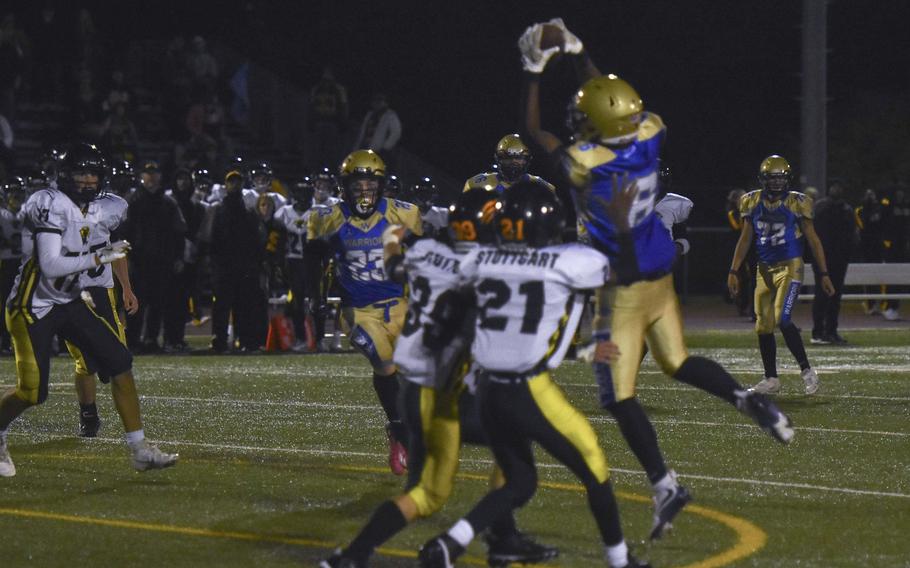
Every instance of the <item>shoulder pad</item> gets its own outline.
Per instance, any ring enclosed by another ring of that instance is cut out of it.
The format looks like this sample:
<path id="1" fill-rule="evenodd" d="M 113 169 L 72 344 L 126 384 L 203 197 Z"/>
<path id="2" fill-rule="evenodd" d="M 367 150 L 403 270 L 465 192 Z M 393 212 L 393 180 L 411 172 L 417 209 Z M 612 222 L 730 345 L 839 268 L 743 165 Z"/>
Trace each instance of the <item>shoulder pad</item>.
<path id="1" fill-rule="evenodd" d="M 617 156 L 614 152 L 605 146 L 591 142 L 577 142 L 566 148 L 566 152 L 575 162 L 588 169 L 592 169 L 600 165 L 611 162 Z"/>
<path id="2" fill-rule="evenodd" d="M 739 206 L 740 214 L 743 215 L 748 215 L 759 203 L 761 199 L 761 190 L 754 190 L 748 193 L 747 193 L 740 198 Z"/>
<path id="3" fill-rule="evenodd" d="M 667 129 L 660 116 L 653 113 L 647 112 L 644 117 L 639 127 L 638 140 L 641 141 L 647 141 Z"/>
<path id="4" fill-rule="evenodd" d="M 546 180 L 538 176 L 529 174 L 527 179 L 537 182 L 541 183 L 547 186 L 552 192 L 556 192 L 556 187 L 552 184 Z"/>
<path id="5" fill-rule="evenodd" d="M 495 173 L 484 172 L 468 179 L 465 184 L 464 191 L 476 188 L 482 188 L 488 190 L 494 189 L 499 183 Z"/>
<path id="6" fill-rule="evenodd" d="M 398 200 L 397 198 L 392 201 L 394 208 L 399 208 L 404 210 L 408 210 L 413 209 L 414 205 L 408 202 Z"/>

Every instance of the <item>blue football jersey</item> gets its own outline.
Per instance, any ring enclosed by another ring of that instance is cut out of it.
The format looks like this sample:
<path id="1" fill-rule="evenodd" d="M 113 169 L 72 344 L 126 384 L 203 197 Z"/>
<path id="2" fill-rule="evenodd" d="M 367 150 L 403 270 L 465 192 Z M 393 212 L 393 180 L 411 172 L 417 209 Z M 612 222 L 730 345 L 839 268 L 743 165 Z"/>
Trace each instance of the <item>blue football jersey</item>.
<path id="1" fill-rule="evenodd" d="M 654 277 L 670 272 L 677 252 L 671 236 L 654 209 L 658 194 L 658 161 L 660 148 L 666 130 L 659 116 L 648 113 L 643 120 L 636 140 L 623 148 L 611 148 L 592 142 L 580 142 L 566 148 L 563 163 L 566 175 L 576 189 L 575 197 L 588 211 L 581 219 L 591 245 L 605 253 L 614 263 L 619 252 L 616 230 L 600 200 L 611 201 L 614 173 L 620 180 L 626 174 L 637 183 L 639 192 L 630 212 L 630 221 L 639 271 L 644 277 Z"/>
<path id="2" fill-rule="evenodd" d="M 754 238 L 757 256 L 761 262 L 771 264 L 803 256 L 802 233 L 800 227 L 800 218 L 812 219 L 812 199 L 804 194 L 790 191 L 782 198 L 773 202 L 764 198 L 762 190 L 755 190 L 743 196 L 740 201 L 740 210 L 741 218 L 750 220 L 754 230 Z"/>

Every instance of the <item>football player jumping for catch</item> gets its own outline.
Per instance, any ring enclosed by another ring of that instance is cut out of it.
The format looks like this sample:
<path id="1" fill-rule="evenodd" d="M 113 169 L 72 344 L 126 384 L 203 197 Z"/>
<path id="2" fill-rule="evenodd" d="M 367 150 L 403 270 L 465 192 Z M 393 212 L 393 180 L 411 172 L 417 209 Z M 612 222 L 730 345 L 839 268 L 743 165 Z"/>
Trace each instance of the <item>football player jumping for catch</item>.
<path id="1" fill-rule="evenodd" d="M 11 477 L 17 472 L 8 451 L 7 434 L 11 423 L 29 407 L 43 403 L 47 399 L 52 337 L 59 334 L 79 349 L 92 370 L 97 369 L 99 375 L 111 377 L 112 396 L 126 432 L 125 439 L 131 451 L 133 468 L 142 471 L 173 466 L 179 456 L 162 452 L 145 439 L 140 413 L 140 407 L 132 371 L 132 356 L 115 329 L 87 302 L 81 298 L 80 278 L 83 272 L 95 269 L 125 257 L 129 244 L 121 241 L 91 251 L 88 236 L 98 231 L 99 218 L 85 214 L 102 189 L 107 167 L 101 152 L 90 144 L 77 144 L 68 150 L 59 169 L 57 186 L 37 191 L 25 205 L 25 223 L 31 238 L 23 239 L 23 261 L 6 309 L 6 318 L 14 343 L 18 385 L 0 398 L 0 476 Z"/>
<path id="2" fill-rule="evenodd" d="M 822 276 L 820 284 L 824 293 L 830 296 L 836 292 L 827 271 L 827 265 L 822 245 L 814 228 L 812 199 L 804 194 L 789 190 L 791 179 L 791 166 L 783 156 L 771 155 L 760 164 L 759 178 L 762 188 L 743 195 L 739 204 L 742 229 L 733 257 L 727 282 L 732 297 L 739 295 L 739 280 L 736 276 L 754 239 L 758 260 L 758 274 L 754 300 L 756 319 L 755 329 L 757 333 L 765 377 L 753 387 L 757 393 L 776 394 L 782 389 L 776 366 L 776 344 L 774 328 L 779 327 L 788 348 L 800 366 L 805 395 L 815 394 L 820 386 L 816 371 L 810 365 L 799 330 L 791 319 L 792 310 L 796 303 L 804 272 L 802 237 L 804 233 Z"/>
<path id="3" fill-rule="evenodd" d="M 761 394 L 746 390 L 717 362 L 700 356 L 690 356 L 685 346 L 679 303 L 673 286 L 672 269 L 677 247 L 655 210 L 659 173 L 659 151 L 667 129 L 658 115 L 645 110 L 641 98 L 630 84 L 614 75 L 602 75 L 587 55 L 580 39 L 565 28 L 561 19 L 529 27 L 518 41 L 525 73 L 523 101 L 526 131 L 574 190 L 576 212 L 592 245 L 616 263 L 628 263 L 635 269 L 617 287 L 603 288 L 596 293 L 596 312 L 593 328 L 597 357 L 594 365 L 601 405 L 615 417 L 621 432 L 644 469 L 653 488 L 655 509 L 651 538 L 659 538 L 669 526 L 674 516 L 692 499 L 687 490 L 677 482 L 675 473 L 664 462 L 652 424 L 635 396 L 635 387 L 645 341 L 663 373 L 732 403 L 778 441 L 788 443 L 794 434 L 789 418 Z M 548 61 L 558 52 L 566 53 L 583 81 L 569 107 L 568 123 L 573 133 L 573 142 L 566 144 L 540 126 L 539 81 Z M 604 204 L 611 200 L 614 175 L 626 176 L 638 186 L 637 198 L 631 210 L 632 258 L 623 258 L 618 247 L 616 226 L 607 215 Z M 562 33 L 561 45 L 540 46 L 544 29 L 556 26 Z M 606 355 L 618 347 L 619 356 L 611 361 Z"/>
<path id="4" fill-rule="evenodd" d="M 308 273 L 321 274 L 321 254 L 317 246 L 320 242 L 327 244 L 337 261 L 339 281 L 341 285 L 343 312 L 349 327 L 351 345 L 368 359 L 373 369 L 373 385 L 388 421 L 386 429 L 390 447 L 389 466 L 395 475 L 402 475 L 406 469 L 406 454 L 407 432 L 399 416 L 397 401 L 399 387 L 398 374 L 392 358 L 395 342 L 401 331 L 407 309 L 402 283 L 389 280 L 383 265 L 382 233 L 390 225 L 399 224 L 418 235 L 422 235 L 422 223 L 417 206 L 381 196 L 386 177 L 386 167 L 379 155 L 370 150 L 357 150 L 346 157 L 340 168 L 343 201 L 331 207 L 317 207 L 308 220 L 306 260 Z"/>

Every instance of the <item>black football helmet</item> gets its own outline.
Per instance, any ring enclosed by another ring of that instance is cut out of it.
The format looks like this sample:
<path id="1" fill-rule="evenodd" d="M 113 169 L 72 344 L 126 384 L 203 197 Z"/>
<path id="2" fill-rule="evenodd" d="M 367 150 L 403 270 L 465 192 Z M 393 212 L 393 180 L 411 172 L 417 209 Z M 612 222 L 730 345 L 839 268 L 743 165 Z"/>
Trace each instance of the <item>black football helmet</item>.
<path id="1" fill-rule="evenodd" d="M 41 189 L 49 187 L 52 180 L 44 170 L 39 168 L 35 168 L 27 171 L 24 177 L 25 183 L 24 187 L 27 194 L 31 195 L 33 193 Z"/>
<path id="2" fill-rule="evenodd" d="M 395 175 L 389 175 L 386 180 L 382 195 L 384 198 L 397 199 L 401 198 L 402 185 L 400 179 Z"/>
<path id="3" fill-rule="evenodd" d="M 454 203 L 448 207 L 449 234 L 453 241 L 460 242 L 475 242 L 481 244 L 494 244 L 495 238 L 494 219 L 501 205 L 498 193 L 480 188 L 473 188 L 460 194 Z"/>
<path id="4" fill-rule="evenodd" d="M 669 165 L 659 158 L 658 163 L 658 192 L 659 196 L 663 196 L 670 192 L 672 185 L 672 171 Z"/>
<path id="5" fill-rule="evenodd" d="M 56 177 L 59 165 L 65 154 L 65 150 L 59 147 L 49 147 L 42 155 L 38 163 L 41 169 L 45 171 L 51 179 L 56 179 Z"/>
<path id="6" fill-rule="evenodd" d="M 267 162 L 263 161 L 255 164 L 249 169 L 249 177 L 254 186 L 257 187 L 270 188 L 273 177 L 273 171 L 270 165 Z M 258 179 L 260 183 L 256 183 Z"/>
<path id="7" fill-rule="evenodd" d="M 58 188 L 66 194 L 75 203 L 80 206 L 87 204 L 98 197 L 102 192 L 108 173 L 108 166 L 103 154 L 95 145 L 86 143 L 78 143 L 67 149 L 60 163 L 57 176 Z M 97 182 L 92 186 L 77 183 L 73 177 L 80 174 L 90 174 L 97 177 Z"/>
<path id="8" fill-rule="evenodd" d="M 214 183 L 213 178 L 210 172 L 207 168 L 202 167 L 194 169 L 191 176 L 194 189 L 199 190 L 204 190 L 207 194 Z"/>
<path id="9" fill-rule="evenodd" d="M 314 187 L 314 192 L 315 198 L 318 203 L 323 203 L 330 197 L 336 196 L 338 192 L 338 180 L 329 167 L 322 167 L 315 171 L 310 177 Z"/>
<path id="10" fill-rule="evenodd" d="M 412 187 L 407 200 L 417 206 L 424 213 L 430 209 L 438 197 L 438 190 L 435 184 L 430 177 L 424 177 Z"/>
<path id="11" fill-rule="evenodd" d="M 501 196 L 502 203 L 496 221 L 496 232 L 497 242 L 501 245 L 524 245 L 537 248 L 546 246 L 560 242 L 565 224 L 565 218 L 562 204 L 553 191 L 544 183 L 534 180 L 522 180 L 506 189 Z"/>
<path id="12" fill-rule="evenodd" d="M 9 210 L 14 213 L 18 213 L 28 196 L 26 183 L 25 179 L 19 176 L 11 176 L 0 188 L 0 198 L 2 198 L 3 205 Z"/>

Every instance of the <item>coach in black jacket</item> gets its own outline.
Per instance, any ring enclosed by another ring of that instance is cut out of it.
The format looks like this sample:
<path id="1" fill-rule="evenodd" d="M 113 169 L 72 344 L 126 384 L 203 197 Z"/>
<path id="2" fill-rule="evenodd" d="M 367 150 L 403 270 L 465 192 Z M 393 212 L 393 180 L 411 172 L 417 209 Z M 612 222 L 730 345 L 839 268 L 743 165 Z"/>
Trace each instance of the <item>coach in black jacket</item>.
<path id="1" fill-rule="evenodd" d="M 813 302 L 813 328 L 811 342 L 815 344 L 843 344 L 847 343 L 838 333 L 838 322 L 842 290 L 849 260 L 855 241 L 855 224 L 853 208 L 844 199 L 844 187 L 836 182 L 829 189 L 828 194 L 816 203 L 814 211 L 814 224 L 825 254 L 829 275 L 835 288 L 835 294 L 831 296 L 823 293 L 816 293 Z M 812 264 L 816 283 L 821 282 L 821 275 L 816 263 Z"/>

